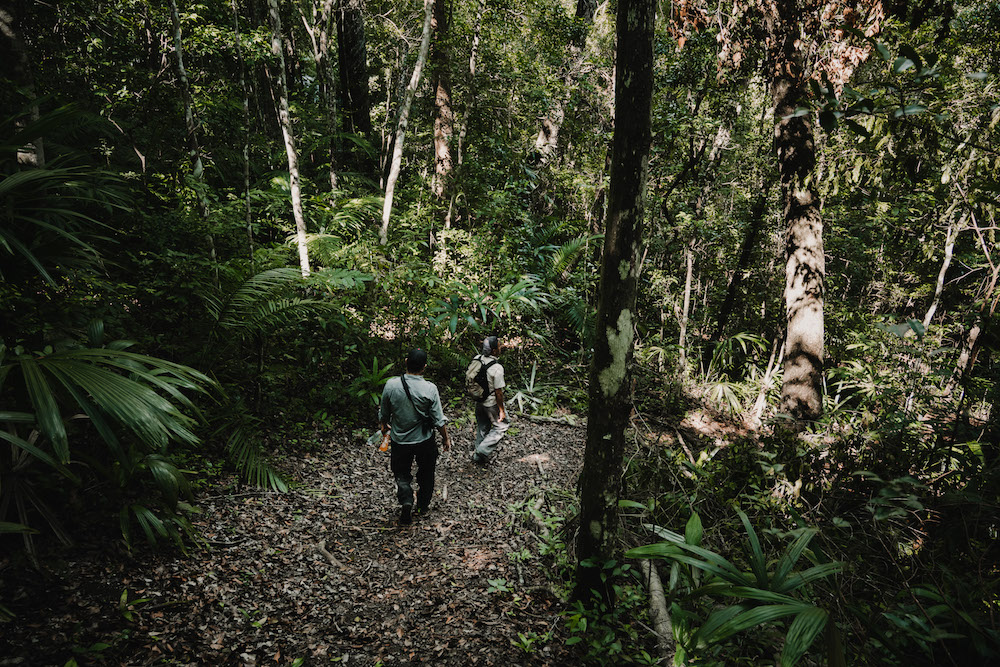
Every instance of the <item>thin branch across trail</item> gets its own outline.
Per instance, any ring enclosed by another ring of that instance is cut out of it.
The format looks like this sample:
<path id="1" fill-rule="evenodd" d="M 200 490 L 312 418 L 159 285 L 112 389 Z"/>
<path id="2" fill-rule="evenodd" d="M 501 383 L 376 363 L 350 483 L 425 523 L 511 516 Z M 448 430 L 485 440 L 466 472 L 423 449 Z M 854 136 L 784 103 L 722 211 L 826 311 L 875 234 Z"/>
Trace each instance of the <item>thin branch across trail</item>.
<path id="1" fill-rule="evenodd" d="M 483 470 L 467 461 L 473 426 L 453 428 L 454 450 L 438 459 L 436 494 L 429 514 L 407 527 L 398 527 L 395 491 L 385 453 L 345 437 L 317 444 L 320 453 L 290 456 L 282 466 L 296 483 L 295 491 L 283 494 L 253 492 L 203 496 L 196 524 L 214 548 L 191 552 L 190 557 L 143 553 L 129 559 L 108 557 L 106 544 L 96 544 L 64 572 L 62 589 L 40 596 L 26 576 L 21 593 L 41 600 L 36 611 L 23 612 L 0 643 L 0 654 L 16 655 L 18 645 L 35 651 L 29 661 L 55 664 L 76 645 L 96 645 L 116 636 L 114 663 L 139 664 L 158 657 L 191 664 L 288 664 L 301 657 L 307 664 L 343 660 L 351 664 L 520 665 L 573 665 L 558 613 L 565 606 L 553 592 L 552 565 L 537 554 L 545 539 L 565 539 L 536 518 L 560 514 L 578 476 L 584 431 L 567 425 L 519 421 L 501 446 L 497 459 Z M 43 618 L 53 639 L 45 656 L 26 638 Z M 530 654 L 516 646 L 520 633 L 549 637 Z"/>

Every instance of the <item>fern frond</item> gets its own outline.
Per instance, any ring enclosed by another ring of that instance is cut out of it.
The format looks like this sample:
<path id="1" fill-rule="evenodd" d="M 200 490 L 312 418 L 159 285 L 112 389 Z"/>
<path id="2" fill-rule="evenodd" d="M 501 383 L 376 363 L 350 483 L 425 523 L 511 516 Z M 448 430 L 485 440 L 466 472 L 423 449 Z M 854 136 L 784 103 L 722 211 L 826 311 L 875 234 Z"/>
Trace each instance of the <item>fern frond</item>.
<path id="1" fill-rule="evenodd" d="M 559 285 L 563 285 L 567 283 L 575 266 L 583 255 L 588 243 L 597 237 L 589 235 L 584 235 L 571 240 L 565 243 L 552 253 L 552 262 L 548 278 L 549 282 L 553 282 Z"/>
<path id="2" fill-rule="evenodd" d="M 269 488 L 283 493 L 288 490 L 287 484 L 264 456 L 260 440 L 256 436 L 260 422 L 237 407 L 237 412 L 234 416 L 234 422 L 225 425 L 224 428 L 232 428 L 226 446 L 231 460 L 247 482 L 260 488 Z"/>

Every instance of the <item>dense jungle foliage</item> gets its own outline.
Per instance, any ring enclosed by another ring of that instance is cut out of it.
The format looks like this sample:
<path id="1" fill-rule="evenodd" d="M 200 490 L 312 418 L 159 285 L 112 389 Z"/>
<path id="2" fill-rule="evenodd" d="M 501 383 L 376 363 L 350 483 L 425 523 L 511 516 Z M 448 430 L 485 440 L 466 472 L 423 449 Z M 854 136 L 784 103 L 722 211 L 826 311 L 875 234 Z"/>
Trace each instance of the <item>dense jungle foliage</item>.
<path id="1" fill-rule="evenodd" d="M 426 347 L 448 411 L 462 411 L 460 376 L 485 333 L 504 340 L 511 410 L 532 415 L 586 417 L 595 326 L 615 126 L 615 4 L 545 0 L 231 0 L 15 0 L 0 8 L 4 69 L 0 94 L 0 535 L 6 564 L 25 559 L 43 569 L 47 554 L 96 526 L 125 548 L 199 548 L 190 520 L 196 491 L 211 486 L 220 470 L 237 471 L 247 483 L 284 491 L 286 483 L 270 456 L 308 451 L 317 431 L 373 429 L 378 395 L 410 346 Z M 668 659 L 677 664 L 991 664 L 1000 658 L 1000 466 L 1000 301 L 997 232 L 1000 5 L 967 0 L 777 3 L 791 15 L 804 93 L 785 115 L 775 113 L 774 23 L 769 4 L 683 1 L 656 4 L 650 149 L 629 392 L 630 410 L 615 560 L 598 563 L 615 594 L 566 606 L 584 660 L 600 665 L 652 661 L 643 567 L 660 571 L 671 636 Z M 773 149 L 780 120 L 807 120 L 816 163 L 800 181 L 816 195 L 821 221 L 820 410 L 806 419 L 781 409 L 786 327 L 786 262 L 796 243 L 787 227 L 786 154 Z M 555 521 L 574 531 L 575 500 Z M 718 425 L 710 438 L 694 422 Z"/>

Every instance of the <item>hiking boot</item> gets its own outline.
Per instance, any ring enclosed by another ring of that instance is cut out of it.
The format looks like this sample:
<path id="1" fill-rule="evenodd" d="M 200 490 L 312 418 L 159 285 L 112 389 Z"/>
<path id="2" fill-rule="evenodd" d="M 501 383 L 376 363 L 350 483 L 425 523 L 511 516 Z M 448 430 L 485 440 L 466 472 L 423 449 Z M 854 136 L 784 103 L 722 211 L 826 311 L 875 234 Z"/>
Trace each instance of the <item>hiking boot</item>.
<path id="1" fill-rule="evenodd" d="M 487 462 L 486 459 L 481 458 L 476 452 L 471 455 L 471 460 L 474 465 L 478 467 L 484 468 Z"/>
<path id="2" fill-rule="evenodd" d="M 411 513 L 412 509 L 412 505 L 408 504 L 402 506 L 399 521 L 401 525 L 410 525 L 412 522 Z"/>
<path id="3" fill-rule="evenodd" d="M 425 516 L 430 511 L 428 505 L 420 505 L 415 510 L 415 516 L 418 518 Z"/>

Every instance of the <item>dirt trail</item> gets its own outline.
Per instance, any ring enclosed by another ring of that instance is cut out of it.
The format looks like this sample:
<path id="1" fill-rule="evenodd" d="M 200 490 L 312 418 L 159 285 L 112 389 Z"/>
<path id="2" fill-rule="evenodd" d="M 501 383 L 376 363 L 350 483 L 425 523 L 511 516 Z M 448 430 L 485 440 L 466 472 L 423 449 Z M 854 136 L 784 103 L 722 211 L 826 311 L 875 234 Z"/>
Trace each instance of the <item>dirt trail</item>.
<path id="1" fill-rule="evenodd" d="M 480 470 L 466 459 L 472 427 L 453 429 L 455 450 L 438 461 L 437 490 L 430 514 L 406 528 L 395 525 L 398 513 L 386 456 L 361 443 L 331 442 L 319 453 L 291 460 L 284 467 L 297 486 L 288 494 L 250 492 L 198 499 L 203 512 L 197 522 L 213 549 L 193 552 L 187 557 L 147 553 L 130 558 L 108 557 L 109 549 L 71 550 L 57 580 L 44 583 L 0 569 L 0 591 L 18 618 L 0 629 L 0 665 L 63 665 L 74 655 L 80 664 L 302 664 L 569 665 L 577 662 L 565 647 L 558 611 L 563 607 L 551 591 L 552 559 L 538 559 L 542 527 L 525 511 L 510 508 L 527 503 L 544 511 L 571 493 L 582 459 L 584 428 L 516 421 L 491 466 Z M 120 602 L 124 590 L 130 603 Z"/>

